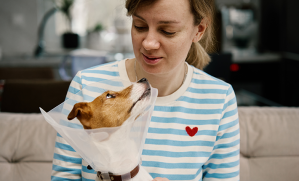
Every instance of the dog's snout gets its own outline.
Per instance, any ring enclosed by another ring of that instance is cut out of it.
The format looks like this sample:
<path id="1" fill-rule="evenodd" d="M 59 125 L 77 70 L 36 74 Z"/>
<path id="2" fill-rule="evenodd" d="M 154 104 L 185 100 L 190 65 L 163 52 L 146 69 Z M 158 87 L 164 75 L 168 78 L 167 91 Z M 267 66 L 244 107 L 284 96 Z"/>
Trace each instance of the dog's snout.
<path id="1" fill-rule="evenodd" d="M 146 78 L 143 78 L 141 79 L 136 83 L 139 83 L 148 82 Z"/>
<path id="2" fill-rule="evenodd" d="M 148 80 L 145 78 L 140 79 L 137 83 L 141 83 L 147 85 L 145 86 L 150 87 Z"/>

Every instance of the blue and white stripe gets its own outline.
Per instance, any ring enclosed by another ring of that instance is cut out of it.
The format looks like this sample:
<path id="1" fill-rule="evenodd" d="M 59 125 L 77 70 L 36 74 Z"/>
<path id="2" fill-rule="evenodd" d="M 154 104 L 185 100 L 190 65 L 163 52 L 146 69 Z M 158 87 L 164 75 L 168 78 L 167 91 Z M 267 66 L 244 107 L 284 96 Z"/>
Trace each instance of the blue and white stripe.
<path id="1" fill-rule="evenodd" d="M 209 75 L 198 69 L 188 66 L 193 69 L 191 82 L 186 90 L 178 99 L 165 103 L 161 103 L 157 102 L 155 106 L 144 147 L 142 155 L 142 164 L 149 173 L 154 177 L 166 177 L 170 180 L 192 180 L 215 181 L 219 180 L 224 181 L 239 181 L 239 145 L 240 139 L 237 106 L 234 91 L 230 85 Z M 87 164 L 68 144 L 59 134 L 56 140 L 55 151 L 53 165 L 52 180 L 79 180 L 90 181 L 94 180 L 96 176 L 94 171 L 86 168 Z M 96 97 L 98 91 L 98 87 L 89 86 L 93 83 L 104 80 L 123 79 L 119 74 L 121 61 L 94 67 L 79 72 L 74 79 L 71 84 L 66 98 L 75 101 L 82 99 L 89 101 Z M 193 137 L 189 136 L 186 130 L 187 125 L 191 128 L 197 127 L 198 131 Z M 81 96 L 76 94 L 85 87 L 89 89 Z M 65 105 L 66 114 L 73 107 Z M 83 126 L 73 123 L 72 127 L 82 128 Z M 107 86 L 117 87 L 119 84 L 112 84 Z"/>

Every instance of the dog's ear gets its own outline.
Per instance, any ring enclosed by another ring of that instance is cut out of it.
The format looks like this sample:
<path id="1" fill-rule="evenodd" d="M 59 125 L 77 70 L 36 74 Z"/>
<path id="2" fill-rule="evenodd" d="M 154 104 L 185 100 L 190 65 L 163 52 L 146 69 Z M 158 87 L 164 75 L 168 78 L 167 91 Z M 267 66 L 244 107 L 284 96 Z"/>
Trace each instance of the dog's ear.
<path id="1" fill-rule="evenodd" d="M 68 120 L 73 120 L 76 116 L 78 119 L 84 127 L 85 128 L 89 128 L 91 126 L 90 123 L 90 119 L 92 115 L 91 114 L 91 109 L 89 103 L 83 102 L 79 103 L 76 103 L 71 111 L 68 116 Z"/>

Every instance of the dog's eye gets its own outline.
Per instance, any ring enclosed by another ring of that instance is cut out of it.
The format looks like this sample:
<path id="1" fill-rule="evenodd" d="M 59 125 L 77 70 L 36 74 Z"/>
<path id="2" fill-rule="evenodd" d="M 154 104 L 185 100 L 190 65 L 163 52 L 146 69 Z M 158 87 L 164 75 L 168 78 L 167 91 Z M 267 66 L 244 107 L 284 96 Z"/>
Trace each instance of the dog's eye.
<path id="1" fill-rule="evenodd" d="M 106 97 L 107 99 L 114 98 L 115 98 L 115 94 L 111 94 L 107 93 Z"/>

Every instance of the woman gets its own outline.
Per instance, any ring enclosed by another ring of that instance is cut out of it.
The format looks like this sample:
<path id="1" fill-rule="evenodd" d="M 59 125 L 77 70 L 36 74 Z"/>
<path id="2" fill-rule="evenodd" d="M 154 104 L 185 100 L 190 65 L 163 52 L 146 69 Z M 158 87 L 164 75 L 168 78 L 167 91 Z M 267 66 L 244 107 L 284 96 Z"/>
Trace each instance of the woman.
<path id="1" fill-rule="evenodd" d="M 142 164 L 156 181 L 179 180 L 239 180 L 239 129 L 237 107 L 234 92 L 230 85 L 207 74 L 200 70 L 211 61 L 206 51 L 213 43 L 212 29 L 213 11 L 213 1 L 207 0 L 126 0 L 126 6 L 128 13 L 133 19 L 131 32 L 135 58 L 116 62 L 80 71 L 72 82 L 67 97 L 71 97 L 75 93 L 81 90 L 85 85 L 105 79 L 121 78 L 133 82 L 144 77 L 148 79 L 152 86 L 158 89 L 158 95 L 142 155 Z M 87 163 L 58 135 L 56 145 L 53 164 L 52 180 L 62 180 L 66 178 L 70 180 L 95 180 L 95 171 L 87 169 Z"/>

